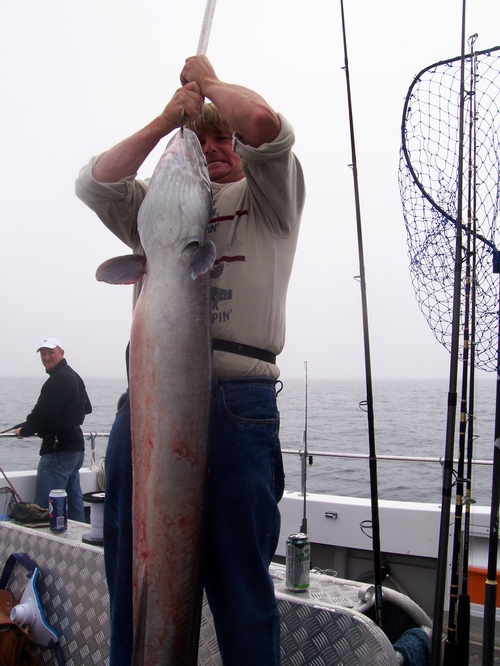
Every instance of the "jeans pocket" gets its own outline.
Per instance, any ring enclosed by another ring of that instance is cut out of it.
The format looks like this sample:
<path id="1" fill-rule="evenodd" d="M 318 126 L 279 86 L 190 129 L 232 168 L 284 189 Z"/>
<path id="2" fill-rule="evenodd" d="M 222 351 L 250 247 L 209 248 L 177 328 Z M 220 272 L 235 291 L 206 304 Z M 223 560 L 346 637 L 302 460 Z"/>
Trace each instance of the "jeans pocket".
<path id="1" fill-rule="evenodd" d="M 274 495 L 277 503 L 280 501 L 283 495 L 285 486 L 285 478 L 283 460 L 279 440 L 280 439 L 276 438 L 273 454 L 273 466 L 274 488 Z"/>
<path id="2" fill-rule="evenodd" d="M 277 423 L 278 417 L 274 390 L 271 386 L 254 385 L 246 387 L 243 393 L 240 387 L 226 386 L 220 391 L 219 395 L 220 407 L 223 413 L 234 421 L 244 424 L 265 425 L 273 425 Z"/>

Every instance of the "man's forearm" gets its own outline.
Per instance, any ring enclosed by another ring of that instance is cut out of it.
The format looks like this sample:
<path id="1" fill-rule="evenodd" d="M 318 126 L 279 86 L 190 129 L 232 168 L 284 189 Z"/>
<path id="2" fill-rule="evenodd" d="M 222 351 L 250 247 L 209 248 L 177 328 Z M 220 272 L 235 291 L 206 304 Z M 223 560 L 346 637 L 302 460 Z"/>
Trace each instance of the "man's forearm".
<path id="1" fill-rule="evenodd" d="M 145 160 L 161 139 L 180 126 L 182 116 L 183 117 L 193 120 L 200 114 L 203 103 L 203 98 L 199 91 L 199 86 L 194 82 L 177 90 L 161 114 L 145 127 L 112 148 L 102 155 L 93 168 L 92 175 L 95 180 L 101 183 L 115 183 L 127 177 L 135 175 Z"/>
<path id="2" fill-rule="evenodd" d="M 143 129 L 129 137 L 110 149 L 101 156 L 93 168 L 92 175 L 95 180 L 102 183 L 115 183 L 124 178 L 135 175 L 142 164 L 161 139 L 173 129 L 161 115 Z"/>
<path id="3" fill-rule="evenodd" d="M 210 81 L 203 89 L 203 94 L 212 101 L 233 130 L 240 135 L 244 143 L 257 148 L 264 143 L 270 143 L 276 138 L 280 130 L 280 122 L 277 115 L 262 97 L 252 90 L 238 85 L 215 81 Z"/>
<path id="4" fill-rule="evenodd" d="M 191 85 L 194 81 L 199 87 L 201 94 L 211 100 L 232 129 L 240 135 L 243 142 L 253 147 L 272 142 L 277 136 L 281 128 L 278 116 L 261 96 L 252 90 L 239 85 L 232 84 L 221 81 L 216 74 L 209 60 L 204 56 L 194 56 L 187 59 L 181 74 L 181 83 Z"/>

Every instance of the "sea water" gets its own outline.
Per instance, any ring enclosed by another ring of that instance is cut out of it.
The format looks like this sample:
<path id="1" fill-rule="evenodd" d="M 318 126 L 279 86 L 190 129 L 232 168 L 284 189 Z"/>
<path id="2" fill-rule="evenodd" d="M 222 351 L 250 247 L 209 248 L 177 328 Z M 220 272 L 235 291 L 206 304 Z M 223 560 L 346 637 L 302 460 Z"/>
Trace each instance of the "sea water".
<path id="1" fill-rule="evenodd" d="M 369 449 L 367 412 L 363 405 L 366 395 L 365 381 L 361 380 L 309 380 L 306 387 L 305 380 L 284 380 L 278 399 L 280 414 L 280 436 L 282 448 L 294 452 L 284 455 L 286 490 L 301 490 L 303 477 L 300 452 L 304 451 L 305 441 L 309 452 L 341 452 L 368 455 Z M 443 458 L 445 451 L 448 387 L 448 380 L 373 380 L 375 446 L 377 455 Z M 442 494 L 442 465 L 438 462 L 414 462 L 386 461 L 379 458 L 377 463 L 379 498 L 440 503 Z M 329 458 L 313 454 L 312 465 L 306 464 L 306 489 L 308 493 L 323 493 L 362 497 L 370 497 L 370 474 L 368 458 L 352 459 Z M 43 375 L 36 378 L 16 378 L 0 377 L 0 431 L 23 421 L 35 403 L 45 379 Z M 109 432 L 114 419 L 117 400 L 126 387 L 126 378 L 98 379 L 84 378 L 94 411 L 87 416 L 82 427 L 85 432 Z M 492 460 L 493 454 L 496 381 L 482 378 L 475 387 L 474 459 Z M 37 469 L 40 441 L 37 437 L 22 439 L 1 437 L 0 442 L 0 466 L 5 472 L 26 469 Z M 492 468 L 488 466 L 475 466 L 472 497 L 480 504 L 490 505 Z M 96 438 L 96 462 L 104 457 L 107 438 Z M 86 445 L 86 464 L 90 464 L 90 448 Z M 457 412 L 455 442 L 458 438 L 459 416 Z"/>

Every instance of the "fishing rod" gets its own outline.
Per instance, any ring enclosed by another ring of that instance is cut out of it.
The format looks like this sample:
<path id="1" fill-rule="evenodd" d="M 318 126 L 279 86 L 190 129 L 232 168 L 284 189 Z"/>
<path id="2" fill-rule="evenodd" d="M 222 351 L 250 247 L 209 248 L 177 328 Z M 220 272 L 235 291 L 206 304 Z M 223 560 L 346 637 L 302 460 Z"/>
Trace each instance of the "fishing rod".
<path id="1" fill-rule="evenodd" d="M 12 431 L 22 426 L 23 424 L 24 423 L 20 423 L 7 429 L 3 431 L 0 431 L 0 435 L 11 432 Z"/>
<path id="2" fill-rule="evenodd" d="M 462 563 L 462 580 L 461 589 L 458 599 L 457 624 L 457 641 L 459 648 L 458 655 L 460 660 L 456 666 L 468 666 L 469 660 L 470 638 L 470 596 L 468 592 L 468 576 L 470 541 L 470 524 L 471 518 L 470 507 L 475 501 L 472 497 L 472 487 L 474 424 L 474 407 L 475 391 L 474 387 L 475 375 L 474 357 L 475 353 L 475 313 L 471 320 L 471 331 L 470 350 L 471 354 L 470 371 L 468 432 L 467 437 L 467 468 L 465 481 L 466 487 L 464 502 L 465 513 Z M 476 301 L 474 295 L 471 301 Z M 473 290 L 476 288 L 473 281 Z"/>
<path id="3" fill-rule="evenodd" d="M 474 146 L 473 142 L 474 116 L 474 62 L 471 58 L 471 83 L 467 95 L 470 101 L 469 108 L 469 142 L 467 216 L 465 255 L 465 277 L 463 331 L 462 375 L 458 450 L 458 462 L 456 476 L 456 494 L 453 548 L 451 563 L 449 614 L 447 636 L 445 643 L 443 662 L 444 666 L 467 666 L 469 649 L 468 633 L 458 638 L 458 613 L 461 612 L 461 626 L 463 631 L 469 623 L 464 616 L 466 600 L 459 610 L 459 588 L 460 578 L 463 573 L 462 553 L 464 533 L 462 529 L 464 501 L 464 486 L 467 481 L 464 477 L 465 470 L 466 442 L 468 419 L 470 340 L 471 301 L 472 271 L 472 237 L 472 214 Z M 472 48 L 477 35 L 470 38 Z"/>
<path id="4" fill-rule="evenodd" d="M 468 206 L 468 215 L 469 237 L 473 243 L 470 249 L 472 260 L 471 273 L 470 296 L 471 315 L 470 320 L 470 373 L 467 426 L 467 451 L 466 455 L 467 465 L 465 480 L 465 489 L 464 507 L 465 511 L 463 544 L 462 549 L 462 582 L 458 601 L 457 620 L 458 666 L 468 666 L 469 660 L 470 638 L 470 597 L 468 593 L 468 578 L 470 535 L 470 523 L 471 519 L 470 506 L 474 501 L 472 497 L 472 485 L 474 442 L 475 380 L 476 314 L 477 248 L 477 105 L 476 94 L 478 70 L 477 65 L 477 56 L 475 52 L 471 59 L 471 101 L 469 109 L 469 119 L 471 141 L 469 151 Z M 471 55 L 478 35 L 474 34 L 469 40 Z"/>
<path id="5" fill-rule="evenodd" d="M 493 666 L 494 660 L 495 628 L 497 588 L 497 565 L 500 491 L 500 316 L 498 322 L 496 403 L 495 414 L 494 449 L 492 481 L 488 557 L 487 578 L 485 586 L 485 595 L 483 625 L 483 655 L 482 666 Z M 500 254 L 497 250 L 494 256 L 493 272 L 500 275 Z M 498 303 L 500 308 L 500 279 L 499 281 Z"/>
<path id="6" fill-rule="evenodd" d="M 375 444 L 373 397 L 369 336 L 366 286 L 362 232 L 359 189 L 354 132 L 354 125 L 348 61 L 347 46 L 343 0 L 340 0 L 344 51 L 344 56 L 347 91 L 354 188 L 360 274 L 359 278 L 361 290 L 363 329 L 366 389 L 366 401 L 368 420 L 369 462 L 371 497 L 371 513 L 373 548 L 375 599 L 376 620 L 379 627 L 382 627 L 382 582 L 381 559 L 380 529 L 378 495 L 377 464 Z"/>
<path id="7" fill-rule="evenodd" d="M 306 502 L 307 480 L 307 472 L 308 444 L 307 440 L 308 420 L 308 385 L 307 364 L 307 360 L 304 364 L 305 370 L 305 419 L 303 440 L 304 446 L 302 461 L 302 482 L 303 504 L 303 517 L 300 532 L 306 534 L 307 534 L 307 523 Z"/>
<path id="8" fill-rule="evenodd" d="M 450 517 L 456 412 L 457 402 L 458 355 L 460 331 L 461 297 L 463 190 L 464 120 L 465 60 L 465 30 L 466 0 L 463 0 L 462 9 L 460 90 L 459 123 L 459 144 L 457 186 L 457 213 L 452 314 L 450 361 L 445 448 L 442 482 L 442 498 L 434 607 L 431 658 L 431 666 L 441 666 L 441 642 L 443 627 L 444 601 L 446 582 L 448 546 L 448 536 Z"/>

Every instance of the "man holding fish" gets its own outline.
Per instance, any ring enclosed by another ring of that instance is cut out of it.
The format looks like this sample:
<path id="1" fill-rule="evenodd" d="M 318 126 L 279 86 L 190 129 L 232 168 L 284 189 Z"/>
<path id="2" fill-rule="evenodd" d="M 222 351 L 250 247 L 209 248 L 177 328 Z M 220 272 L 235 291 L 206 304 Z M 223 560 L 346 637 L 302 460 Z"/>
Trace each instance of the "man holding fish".
<path id="1" fill-rule="evenodd" d="M 209 261 L 208 243 L 201 248 L 203 268 L 195 273 L 210 272 L 210 320 L 212 344 L 212 389 L 208 445 L 209 474 L 206 515 L 207 529 L 204 559 L 204 579 L 224 666 L 279 665 L 279 616 L 268 568 L 277 544 L 280 523 L 277 505 L 283 493 L 284 477 L 278 434 L 279 418 L 276 403 L 276 382 L 280 373 L 275 361 L 284 346 L 286 294 L 295 252 L 305 192 L 301 166 L 291 151 L 294 141 L 293 129 L 282 115 L 275 113 L 257 93 L 241 86 L 220 81 L 206 56 L 188 57 L 181 73 L 181 85 L 162 113 L 147 126 L 83 167 L 76 185 L 77 195 L 96 212 L 107 227 L 139 255 L 144 253 L 136 221 L 149 185 L 135 178 L 138 169 L 159 141 L 182 124 L 196 133 L 208 167 L 213 207 L 206 226 L 206 238 L 215 244 L 216 256 Z M 132 483 L 129 400 L 124 395 L 110 437 L 106 458 L 105 555 L 111 610 L 111 666 L 124 666 L 132 661 L 132 577 L 131 495 Z M 140 663 L 134 646 L 134 663 Z"/>

